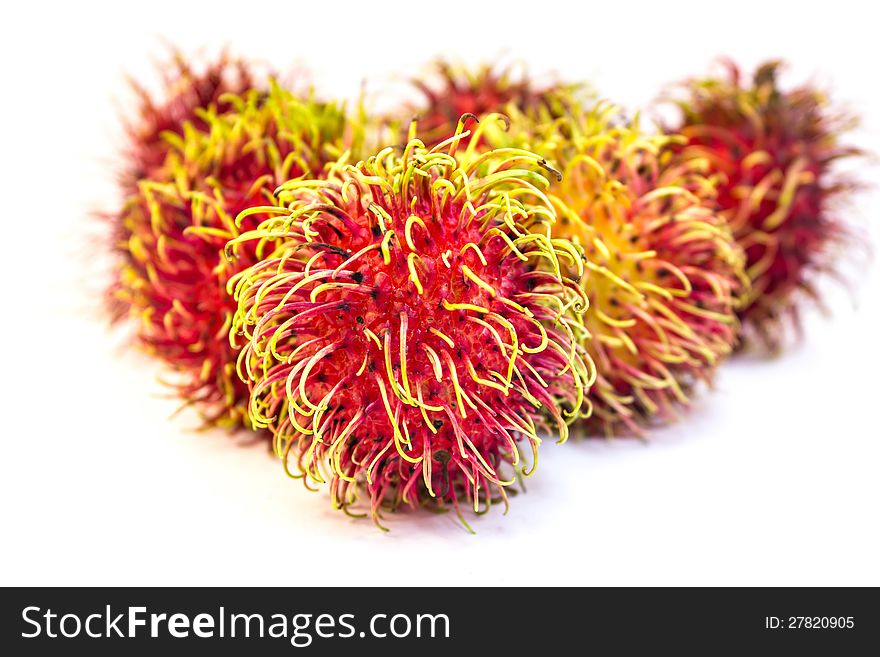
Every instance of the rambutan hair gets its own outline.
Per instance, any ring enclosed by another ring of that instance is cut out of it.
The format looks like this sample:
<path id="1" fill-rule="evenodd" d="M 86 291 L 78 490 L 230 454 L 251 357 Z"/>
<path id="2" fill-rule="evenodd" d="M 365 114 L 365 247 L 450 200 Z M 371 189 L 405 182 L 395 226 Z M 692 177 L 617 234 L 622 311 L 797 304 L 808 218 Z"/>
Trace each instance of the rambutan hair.
<path id="1" fill-rule="evenodd" d="M 254 207 L 238 217 L 244 223 L 257 214 L 273 215 L 229 243 L 231 254 L 252 247 L 265 258 L 235 277 L 229 285 L 239 303 L 231 337 L 246 336 L 237 369 L 251 387 L 251 414 L 256 425 L 273 432 L 275 449 L 289 475 L 314 483 L 329 482 L 333 505 L 351 514 L 360 490 L 366 490 L 371 517 L 379 524 L 381 510 L 410 505 L 460 509 L 460 500 L 482 512 L 500 498 L 507 502 L 506 487 L 535 468 L 540 434 L 552 427 L 561 442 L 568 436 L 567 424 L 580 415 L 583 395 L 593 379 L 591 363 L 575 351 L 569 313 L 586 302 L 576 284 L 561 275 L 561 267 L 577 269 L 579 261 L 571 244 L 549 236 L 555 213 L 543 191 L 549 171 L 540 156 L 514 148 L 456 159 L 456 147 L 466 135 L 460 122 L 455 136 L 429 150 L 416 138 L 400 153 L 389 147 L 354 166 L 336 166 L 325 180 L 292 181 L 281 186 L 277 206 Z M 522 463 L 522 442 L 535 452 L 530 464 Z"/>
<path id="2" fill-rule="evenodd" d="M 736 305 L 744 285 L 743 256 L 722 217 L 714 211 L 714 189 L 704 174 L 704 163 L 675 161 L 672 146 L 680 137 L 645 134 L 614 105 L 602 101 L 587 111 L 572 103 L 569 115 L 546 123 L 515 115 L 509 133 L 494 132 L 488 142 L 519 143 L 542 154 L 562 170 L 562 179 L 552 185 L 548 193 L 558 216 L 551 235 L 571 240 L 585 256 L 585 273 L 579 284 L 591 303 L 574 328 L 580 347 L 594 359 L 598 378 L 589 395 L 594 410 L 583 426 L 588 433 L 641 434 L 644 427 L 676 418 L 678 407 L 688 403 L 690 390 L 697 381 L 709 381 L 716 366 L 732 351 L 737 336 Z"/>
<path id="3" fill-rule="evenodd" d="M 225 291 L 230 275 L 256 261 L 253 249 L 242 248 L 234 263 L 222 257 L 225 244 L 256 223 L 235 224 L 236 215 L 250 206 L 275 202 L 274 191 L 281 182 L 302 177 L 321 177 L 325 164 L 359 148 L 359 129 L 340 106 L 299 97 L 271 82 L 266 92 L 253 89 L 242 95 L 224 94 L 218 98 L 227 109 L 221 112 L 214 106 L 195 111 L 199 123 L 185 122 L 181 135 L 166 135 L 169 149 L 162 164 L 154 168 L 127 199 L 118 219 L 123 238 L 118 244 L 122 262 L 116 296 L 137 321 L 139 344 L 166 364 L 173 374 L 173 386 L 182 399 L 197 406 L 207 425 L 248 426 L 248 389 L 235 373 L 237 350 L 229 343 L 228 333 L 237 304 Z"/>
<path id="4" fill-rule="evenodd" d="M 800 331 L 799 310 L 801 298 L 811 298 L 821 303 L 816 282 L 823 274 L 835 275 L 835 263 L 853 236 L 839 214 L 839 201 L 854 185 L 832 171 L 834 161 L 860 151 L 840 145 L 840 134 L 855 125 L 854 118 L 832 108 L 826 96 L 809 84 L 783 92 L 776 83 L 781 63 L 773 60 L 758 67 L 751 82 L 742 83 L 740 71 L 731 61 L 727 63 L 727 76 L 692 81 L 684 85 L 685 93 L 678 103 L 682 118 L 669 129 L 686 137 L 681 156 L 708 161 L 718 180 L 718 205 L 745 251 L 751 288 L 739 312 L 746 334 L 772 350 L 779 348 L 789 322 Z"/>

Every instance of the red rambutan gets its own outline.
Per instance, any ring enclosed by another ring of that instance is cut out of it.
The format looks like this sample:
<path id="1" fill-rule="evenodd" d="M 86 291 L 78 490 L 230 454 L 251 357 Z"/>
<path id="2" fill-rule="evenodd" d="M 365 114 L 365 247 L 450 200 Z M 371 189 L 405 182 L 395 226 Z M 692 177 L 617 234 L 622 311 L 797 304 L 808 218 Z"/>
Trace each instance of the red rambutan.
<path id="1" fill-rule="evenodd" d="M 518 74 L 510 68 L 500 68 L 486 64 L 474 69 L 454 65 L 442 59 L 433 64 L 433 81 L 413 80 L 413 84 L 424 96 L 423 102 L 408 108 L 410 117 L 417 116 L 419 137 L 428 145 L 432 145 L 452 134 L 462 116 L 480 117 L 495 112 L 504 112 L 509 104 L 523 112 L 537 111 L 540 107 L 556 111 L 557 91 L 576 89 L 556 84 L 538 85 L 524 73 Z M 465 127 L 472 127 L 469 122 Z"/>
<path id="2" fill-rule="evenodd" d="M 751 84 L 742 84 L 738 67 L 728 64 L 728 77 L 693 81 L 687 85 L 687 97 L 678 103 L 683 117 L 671 130 L 688 138 L 681 156 L 708 160 L 718 179 L 718 204 L 746 254 L 751 290 L 739 312 L 747 336 L 753 332 L 766 347 L 778 349 L 786 317 L 798 328 L 798 301 L 804 296 L 818 300 L 816 277 L 823 273 L 833 273 L 836 257 L 851 235 L 833 207 L 834 200 L 853 185 L 833 175 L 832 162 L 859 151 L 840 145 L 838 136 L 855 123 L 851 118 L 831 111 L 825 95 L 807 85 L 784 92 L 776 85 L 780 62 L 769 62 L 757 68 Z"/>
<path id="3" fill-rule="evenodd" d="M 562 180 L 551 185 L 549 193 L 558 216 L 551 235 L 573 241 L 585 256 L 585 273 L 579 283 L 590 305 L 575 327 L 580 346 L 595 362 L 598 378 L 589 395 L 594 411 L 584 426 L 589 433 L 641 433 L 642 426 L 675 418 L 677 406 L 688 402 L 688 391 L 698 380 L 708 381 L 715 367 L 732 351 L 737 332 L 735 305 L 744 282 L 743 257 L 723 218 L 714 211 L 714 191 L 697 161 L 675 162 L 672 147 L 676 137 L 642 134 L 636 121 L 626 121 L 612 104 L 600 103 L 587 112 L 574 106 L 567 116 L 544 123 L 515 115 L 509 132 L 489 133 L 488 143 L 517 143 L 541 153 L 562 170 Z"/>
<path id="4" fill-rule="evenodd" d="M 228 333 L 237 304 L 226 293 L 226 284 L 230 275 L 255 262 L 253 248 L 243 247 L 235 263 L 222 257 L 225 243 L 257 223 L 236 226 L 235 217 L 245 208 L 273 201 L 276 186 L 292 178 L 321 176 L 326 162 L 337 160 L 348 148 L 357 147 L 359 136 L 340 106 L 300 98 L 272 83 L 267 91 L 249 90 L 245 95 L 223 94 L 217 98 L 227 110 L 221 112 L 217 105 L 195 110 L 196 123 L 185 121 L 181 134 L 167 139 L 168 153 L 128 198 L 118 219 L 123 237 L 117 244 L 123 259 L 116 296 L 138 321 L 138 340 L 145 349 L 165 362 L 175 375 L 174 385 L 182 399 L 197 405 L 207 423 L 235 427 L 247 424 L 248 390 L 235 374 L 237 350 L 229 344 Z"/>
<path id="5" fill-rule="evenodd" d="M 124 162 L 118 174 L 122 197 L 126 199 L 138 193 L 138 185 L 141 180 L 155 178 L 161 180 L 169 175 L 159 171 L 171 151 L 179 147 L 187 125 L 203 131 L 208 127 L 201 113 L 209 111 L 222 114 L 230 111 L 230 106 L 223 98 L 224 93 L 244 95 L 251 89 L 257 88 L 254 74 L 243 60 L 232 58 L 224 52 L 214 60 L 195 63 L 175 49 L 169 62 L 161 68 L 161 93 L 155 96 L 136 80 L 129 78 L 129 83 L 137 98 L 137 105 L 132 117 L 124 119 L 127 141 L 122 152 Z M 118 251 L 116 245 L 127 242 L 131 233 L 119 211 L 99 214 L 98 218 L 105 226 L 109 249 Z M 111 320 L 115 322 L 127 314 L 128 306 L 122 300 L 119 277 L 114 277 L 109 283 L 105 301 Z"/>
<path id="6" fill-rule="evenodd" d="M 162 72 L 162 97 L 157 99 L 136 81 L 132 80 L 131 85 L 140 100 L 134 120 L 127 123 L 129 143 L 126 153 L 127 167 L 123 174 L 123 183 L 127 191 L 134 189 L 139 180 L 150 177 L 155 169 L 162 166 L 174 140 L 181 140 L 187 123 L 198 130 L 205 130 L 207 125 L 201 114 L 211 108 L 220 115 L 232 109 L 230 103 L 222 97 L 226 94 L 242 95 L 259 86 L 250 67 L 242 60 L 233 58 L 225 53 L 199 67 L 179 52 L 173 52 L 173 60 Z M 264 89 L 268 84 L 262 83 L 259 87 Z"/>
<path id="7" fill-rule="evenodd" d="M 378 525 L 380 510 L 406 504 L 458 508 L 462 499 L 485 511 L 499 495 L 506 502 L 505 487 L 531 466 L 521 464 L 521 440 L 537 451 L 541 432 L 553 425 L 561 441 L 567 437 L 567 422 L 579 415 L 584 390 L 592 379 L 591 366 L 575 353 L 567 310 L 584 302 L 576 284 L 560 276 L 560 262 L 575 260 L 571 245 L 548 235 L 555 214 L 541 191 L 547 184 L 541 158 L 527 151 L 508 149 L 455 160 L 460 134 L 429 150 L 418 140 L 409 141 L 401 156 L 389 147 L 355 166 L 338 166 L 325 180 L 293 181 L 281 187 L 278 207 L 253 208 L 238 218 L 247 222 L 257 213 L 276 215 L 229 243 L 233 254 L 249 246 L 268 257 L 234 278 L 239 308 L 232 333 L 246 335 L 238 369 L 251 385 L 251 413 L 256 425 L 270 428 L 287 473 L 315 483 L 329 481 L 334 506 L 349 512 L 361 488 L 370 496 L 370 513 Z"/>

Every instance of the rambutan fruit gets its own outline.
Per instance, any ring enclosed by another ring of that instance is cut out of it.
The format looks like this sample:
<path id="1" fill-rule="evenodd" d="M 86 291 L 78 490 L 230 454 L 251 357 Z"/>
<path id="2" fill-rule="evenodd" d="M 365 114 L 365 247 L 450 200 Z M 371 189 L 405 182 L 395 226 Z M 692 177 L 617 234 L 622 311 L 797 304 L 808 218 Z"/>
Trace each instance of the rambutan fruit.
<path id="1" fill-rule="evenodd" d="M 235 277 L 230 285 L 239 304 L 231 337 L 246 336 L 237 369 L 251 385 L 251 415 L 257 427 L 268 427 L 288 474 L 316 484 L 329 480 L 333 506 L 351 514 L 360 492 L 366 491 L 371 516 L 378 525 L 381 511 L 405 505 L 459 510 L 464 500 L 482 513 L 495 501 L 507 500 L 505 487 L 534 469 L 541 433 L 552 426 L 561 441 L 568 435 L 567 424 L 580 414 L 583 394 L 592 379 L 591 365 L 575 351 L 569 311 L 585 302 L 576 284 L 559 273 L 563 262 L 579 263 L 571 244 L 549 236 L 555 213 L 541 190 L 548 184 L 542 158 L 517 148 L 493 151 L 456 161 L 462 123 L 455 136 L 431 149 L 412 139 L 401 153 L 390 147 L 354 166 L 337 166 L 325 180 L 291 181 L 280 188 L 277 206 L 257 207 L 238 216 L 247 223 L 256 213 L 271 215 L 257 228 L 229 242 L 232 255 L 252 246 L 266 258 Z M 528 465 L 521 456 L 523 442 L 535 452 Z"/>
<path id="2" fill-rule="evenodd" d="M 564 97 L 571 97 L 571 92 L 582 87 L 572 85 L 566 86 L 558 83 L 540 84 L 532 80 L 525 72 L 519 74 L 510 67 L 504 68 L 486 64 L 472 69 L 440 59 L 434 62 L 431 73 L 423 79 L 416 79 L 411 82 L 423 95 L 422 101 L 407 108 L 408 114 L 403 122 L 406 126 L 412 117 L 417 119 L 420 138 L 428 145 L 433 145 L 453 133 L 461 116 L 479 117 L 497 112 L 505 112 L 509 105 L 523 112 L 532 112 L 543 108 L 558 115 L 558 102 Z M 564 95 L 556 93 L 563 90 L 570 92 Z M 470 121 L 465 127 L 473 127 Z"/>
<path id="3" fill-rule="evenodd" d="M 800 329 L 798 308 L 803 297 L 820 301 L 816 281 L 823 274 L 834 273 L 835 261 L 852 235 L 837 213 L 836 201 L 853 185 L 832 172 L 832 164 L 842 157 L 859 153 L 840 144 L 840 134 L 854 125 L 854 119 L 832 109 L 826 96 L 808 84 L 785 92 L 776 84 L 781 63 L 773 61 L 758 67 L 750 83 L 742 83 L 739 69 L 729 62 L 727 77 L 692 81 L 686 85 L 686 97 L 680 100 L 681 119 L 670 130 L 687 138 L 681 156 L 707 160 L 718 179 L 718 205 L 745 251 L 751 290 L 739 312 L 746 334 L 772 350 L 779 349 L 788 322 Z"/>
<path id="4" fill-rule="evenodd" d="M 162 360 L 174 374 L 173 384 L 179 397 L 197 406 L 207 425 L 248 426 L 248 389 L 235 373 L 237 350 L 229 343 L 228 332 L 237 304 L 225 291 L 229 276 L 256 261 L 254 249 L 244 246 L 233 263 L 222 257 L 226 242 L 257 224 L 235 225 L 235 217 L 247 207 L 275 201 L 273 194 L 279 183 L 305 176 L 311 178 L 323 175 L 324 165 L 359 147 L 359 131 L 340 106 L 299 97 L 272 83 L 267 91 L 250 90 L 243 95 L 223 94 L 218 99 L 227 110 L 221 111 L 217 105 L 195 111 L 198 123 L 185 121 L 181 134 L 167 137 L 168 153 L 127 199 L 119 218 L 123 238 L 118 244 L 122 262 L 116 296 L 137 321 L 139 345 Z"/>
<path id="5" fill-rule="evenodd" d="M 259 81 L 246 61 L 230 57 L 225 51 L 213 60 L 195 61 L 188 58 L 179 51 L 173 49 L 170 61 L 159 68 L 161 75 L 161 90 L 159 94 L 153 94 L 135 79 L 129 79 L 129 83 L 136 96 L 137 104 L 130 117 L 124 117 L 126 143 L 122 150 L 123 162 L 118 173 L 121 195 L 125 200 L 138 193 L 138 184 L 141 180 L 166 176 L 157 170 L 163 166 L 168 155 L 182 139 L 187 125 L 202 131 L 208 129 L 202 113 L 212 111 L 223 115 L 231 109 L 223 94 L 245 95 L 251 89 L 265 89 L 269 83 Z M 98 214 L 110 250 L 128 240 L 130 233 L 119 210 Z M 129 308 L 121 299 L 119 277 L 115 276 L 110 280 L 104 301 L 111 320 L 116 322 L 127 314 Z"/>
<path id="6" fill-rule="evenodd" d="M 558 216 L 551 235 L 573 241 L 585 256 L 585 273 L 579 284 L 591 304 L 574 328 L 580 347 L 593 358 L 598 378 L 589 395 L 594 411 L 582 426 L 589 433 L 640 435 L 644 427 L 674 419 L 696 382 L 709 381 L 716 366 L 731 352 L 737 336 L 736 303 L 744 283 L 743 256 L 723 218 L 714 211 L 714 191 L 699 161 L 675 161 L 672 146 L 680 138 L 642 133 L 636 121 L 628 121 L 614 105 L 599 102 L 590 110 L 573 109 L 568 115 L 551 122 L 535 122 L 517 115 L 508 133 L 486 131 L 492 144 L 516 143 L 540 153 L 562 170 L 562 179 L 551 186 L 549 194 Z"/>
<path id="7" fill-rule="evenodd" d="M 230 57 L 225 51 L 217 59 L 200 64 L 195 63 L 178 51 L 174 51 L 171 62 L 162 68 L 162 94 L 156 97 L 134 79 L 130 83 L 139 101 L 134 119 L 127 122 L 128 146 L 125 153 L 127 166 L 123 174 L 123 183 L 127 191 L 134 188 L 139 180 L 150 177 L 154 169 L 162 166 L 171 147 L 171 140 L 182 138 L 185 126 L 189 124 L 199 130 L 208 129 L 201 113 L 212 109 L 221 115 L 232 109 L 224 94 L 244 95 L 251 89 L 266 89 L 267 83 L 258 81 L 250 66 L 243 60 Z"/>

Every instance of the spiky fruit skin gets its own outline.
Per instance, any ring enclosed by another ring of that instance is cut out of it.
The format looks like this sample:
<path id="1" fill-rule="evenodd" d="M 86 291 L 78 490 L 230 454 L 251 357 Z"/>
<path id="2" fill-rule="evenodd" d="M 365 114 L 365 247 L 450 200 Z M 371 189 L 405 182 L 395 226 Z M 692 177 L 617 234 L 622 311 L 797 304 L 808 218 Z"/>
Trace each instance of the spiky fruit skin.
<path id="1" fill-rule="evenodd" d="M 718 178 L 718 204 L 746 254 L 751 290 L 739 312 L 747 336 L 758 337 L 758 342 L 773 350 L 779 348 L 787 319 L 799 327 L 798 308 L 801 297 L 819 298 L 815 281 L 824 273 L 833 272 L 836 257 L 849 240 L 849 232 L 835 212 L 834 202 L 850 185 L 832 174 L 832 162 L 857 151 L 839 145 L 839 134 L 853 123 L 849 118 L 831 112 L 827 98 L 809 85 L 783 92 L 777 85 L 778 61 L 759 66 L 751 83 L 742 83 L 739 70 L 730 63 L 728 77 L 694 81 L 688 85 L 686 98 L 679 103 L 683 118 L 671 130 L 688 138 L 681 154 L 686 158 L 707 159 Z"/>
<path id="2" fill-rule="evenodd" d="M 538 156 L 524 151 L 492 152 L 458 161 L 451 156 L 461 136 L 432 151 L 413 139 L 399 156 L 391 147 L 353 167 L 339 167 L 324 181 L 291 182 L 282 188 L 275 217 L 229 244 L 234 252 L 255 241 L 266 258 L 237 277 L 234 294 L 239 303 L 233 334 L 247 337 L 238 368 L 251 385 L 251 413 L 257 425 L 269 427 L 288 472 L 309 482 L 329 482 L 334 507 L 351 512 L 360 491 L 367 492 L 370 513 L 378 525 L 381 509 L 422 505 L 485 510 L 515 479 L 515 471 L 530 472 L 521 462 L 521 442 L 537 450 L 540 433 L 552 425 L 561 441 L 567 437 L 567 422 L 578 415 L 590 367 L 575 353 L 565 305 L 583 303 L 575 284 L 560 277 L 560 261 L 572 257 L 571 246 L 548 238 L 553 209 L 545 202 L 523 200 L 546 184 Z"/>
<path id="3" fill-rule="evenodd" d="M 603 102 L 588 111 L 577 110 L 551 123 L 535 123 L 523 116 L 515 117 L 511 131 L 491 138 L 528 144 L 562 170 L 562 179 L 550 188 L 550 197 L 559 216 L 551 235 L 568 239 L 579 246 L 585 258 L 585 274 L 579 282 L 590 303 L 576 330 L 580 346 L 595 362 L 598 379 L 588 395 L 594 410 L 581 427 L 590 435 L 641 435 L 646 427 L 674 420 L 696 381 L 709 381 L 715 368 L 732 350 L 737 337 L 736 302 L 744 284 L 743 255 L 723 219 L 713 208 L 714 189 L 697 161 L 681 163 L 674 158 L 674 137 L 644 134 L 614 106 Z"/>
<path id="4" fill-rule="evenodd" d="M 254 248 L 244 248 L 234 263 L 222 257 L 226 243 L 257 223 L 235 224 L 235 217 L 246 208 L 275 201 L 274 189 L 291 178 L 321 176 L 325 162 L 334 161 L 354 142 L 342 108 L 299 98 L 273 84 L 267 92 L 252 90 L 243 96 L 225 95 L 228 111 L 205 110 L 198 113 L 202 128 L 186 122 L 181 139 L 172 139 L 165 159 L 126 201 L 120 220 L 124 237 L 118 245 L 123 261 L 116 295 L 137 321 L 139 345 L 163 361 L 172 373 L 172 383 L 182 400 L 196 405 L 207 425 L 248 426 L 248 389 L 234 372 L 238 351 L 227 339 L 236 305 L 225 289 L 230 276 L 256 261 Z"/>
<path id="5" fill-rule="evenodd" d="M 200 113 L 211 108 L 222 115 L 232 109 L 224 94 L 243 95 L 252 89 L 263 88 L 247 63 L 224 54 L 199 66 L 179 52 L 174 52 L 172 62 L 163 69 L 162 80 L 163 94 L 157 99 L 136 81 L 131 83 L 140 101 L 135 120 L 128 122 L 127 129 L 129 142 L 126 155 L 127 167 L 123 174 L 123 184 L 127 191 L 133 189 L 139 180 L 151 177 L 153 171 L 162 166 L 168 153 L 172 149 L 170 140 L 182 138 L 187 123 L 199 130 L 205 130 L 207 126 Z"/>
<path id="6" fill-rule="evenodd" d="M 410 107 L 406 121 L 413 117 L 417 118 L 419 136 L 426 144 L 433 145 L 446 138 L 456 130 L 459 120 L 466 116 L 465 128 L 472 128 L 478 118 L 496 112 L 502 112 L 511 105 L 522 111 L 557 110 L 557 92 L 563 89 L 562 84 L 539 85 L 525 75 L 517 76 L 509 69 L 502 69 L 486 64 L 473 69 L 455 65 L 445 60 L 437 60 L 433 66 L 433 81 L 413 80 L 414 86 L 420 91 L 424 98 L 422 103 Z M 469 138 L 464 136 L 463 143 L 467 143 Z"/>

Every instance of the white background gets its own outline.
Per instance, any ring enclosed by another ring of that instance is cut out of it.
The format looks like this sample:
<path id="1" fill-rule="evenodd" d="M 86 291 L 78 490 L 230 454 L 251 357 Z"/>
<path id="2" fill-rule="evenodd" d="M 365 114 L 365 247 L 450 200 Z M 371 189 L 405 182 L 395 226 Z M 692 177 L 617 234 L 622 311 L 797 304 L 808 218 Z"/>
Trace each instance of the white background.
<path id="1" fill-rule="evenodd" d="M 292 2 L 6 3 L 0 41 L 3 146 L 0 152 L 3 322 L 0 326 L 3 425 L 0 446 L 0 584 L 206 585 L 473 584 L 880 585 L 878 374 L 880 289 L 876 265 L 858 265 L 851 290 L 829 286 L 830 319 L 809 314 L 806 341 L 774 361 L 736 360 L 722 369 L 715 393 L 701 395 L 687 421 L 653 434 L 648 445 L 633 441 L 545 444 L 538 473 L 505 517 L 498 511 L 473 523 L 478 535 L 470 536 L 451 518 L 409 513 L 390 517 L 390 534 L 331 510 L 326 494 L 311 494 L 286 476 L 262 446 L 241 446 L 221 433 L 193 433 L 194 415 L 169 418 L 177 403 L 164 397 L 155 364 L 124 349 L 125 340 L 96 318 L 100 257 L 93 212 L 113 208 L 121 132 L 118 117 L 127 106 L 124 73 L 155 82 L 152 64 L 166 53 L 162 39 L 191 51 L 231 44 L 235 53 L 265 60 L 279 69 L 306 64 L 321 91 L 353 97 L 366 77 L 375 92 L 394 86 L 394 74 L 416 74 L 431 56 L 440 52 L 472 62 L 500 56 L 525 60 L 536 75 L 556 71 L 565 79 L 592 81 L 602 94 L 634 109 L 649 103 L 667 82 L 706 72 L 714 56 L 731 55 L 748 67 L 768 56 L 792 61 L 790 80 L 815 79 L 865 117 L 858 143 L 880 153 L 880 98 L 876 81 L 877 25 L 866 2 L 605 3 L 469 3 L 425 2 L 316 3 Z M 850 214 L 877 238 L 878 195 L 875 189 L 863 194 Z M 879 168 L 864 161 L 863 178 L 876 186 Z"/>

